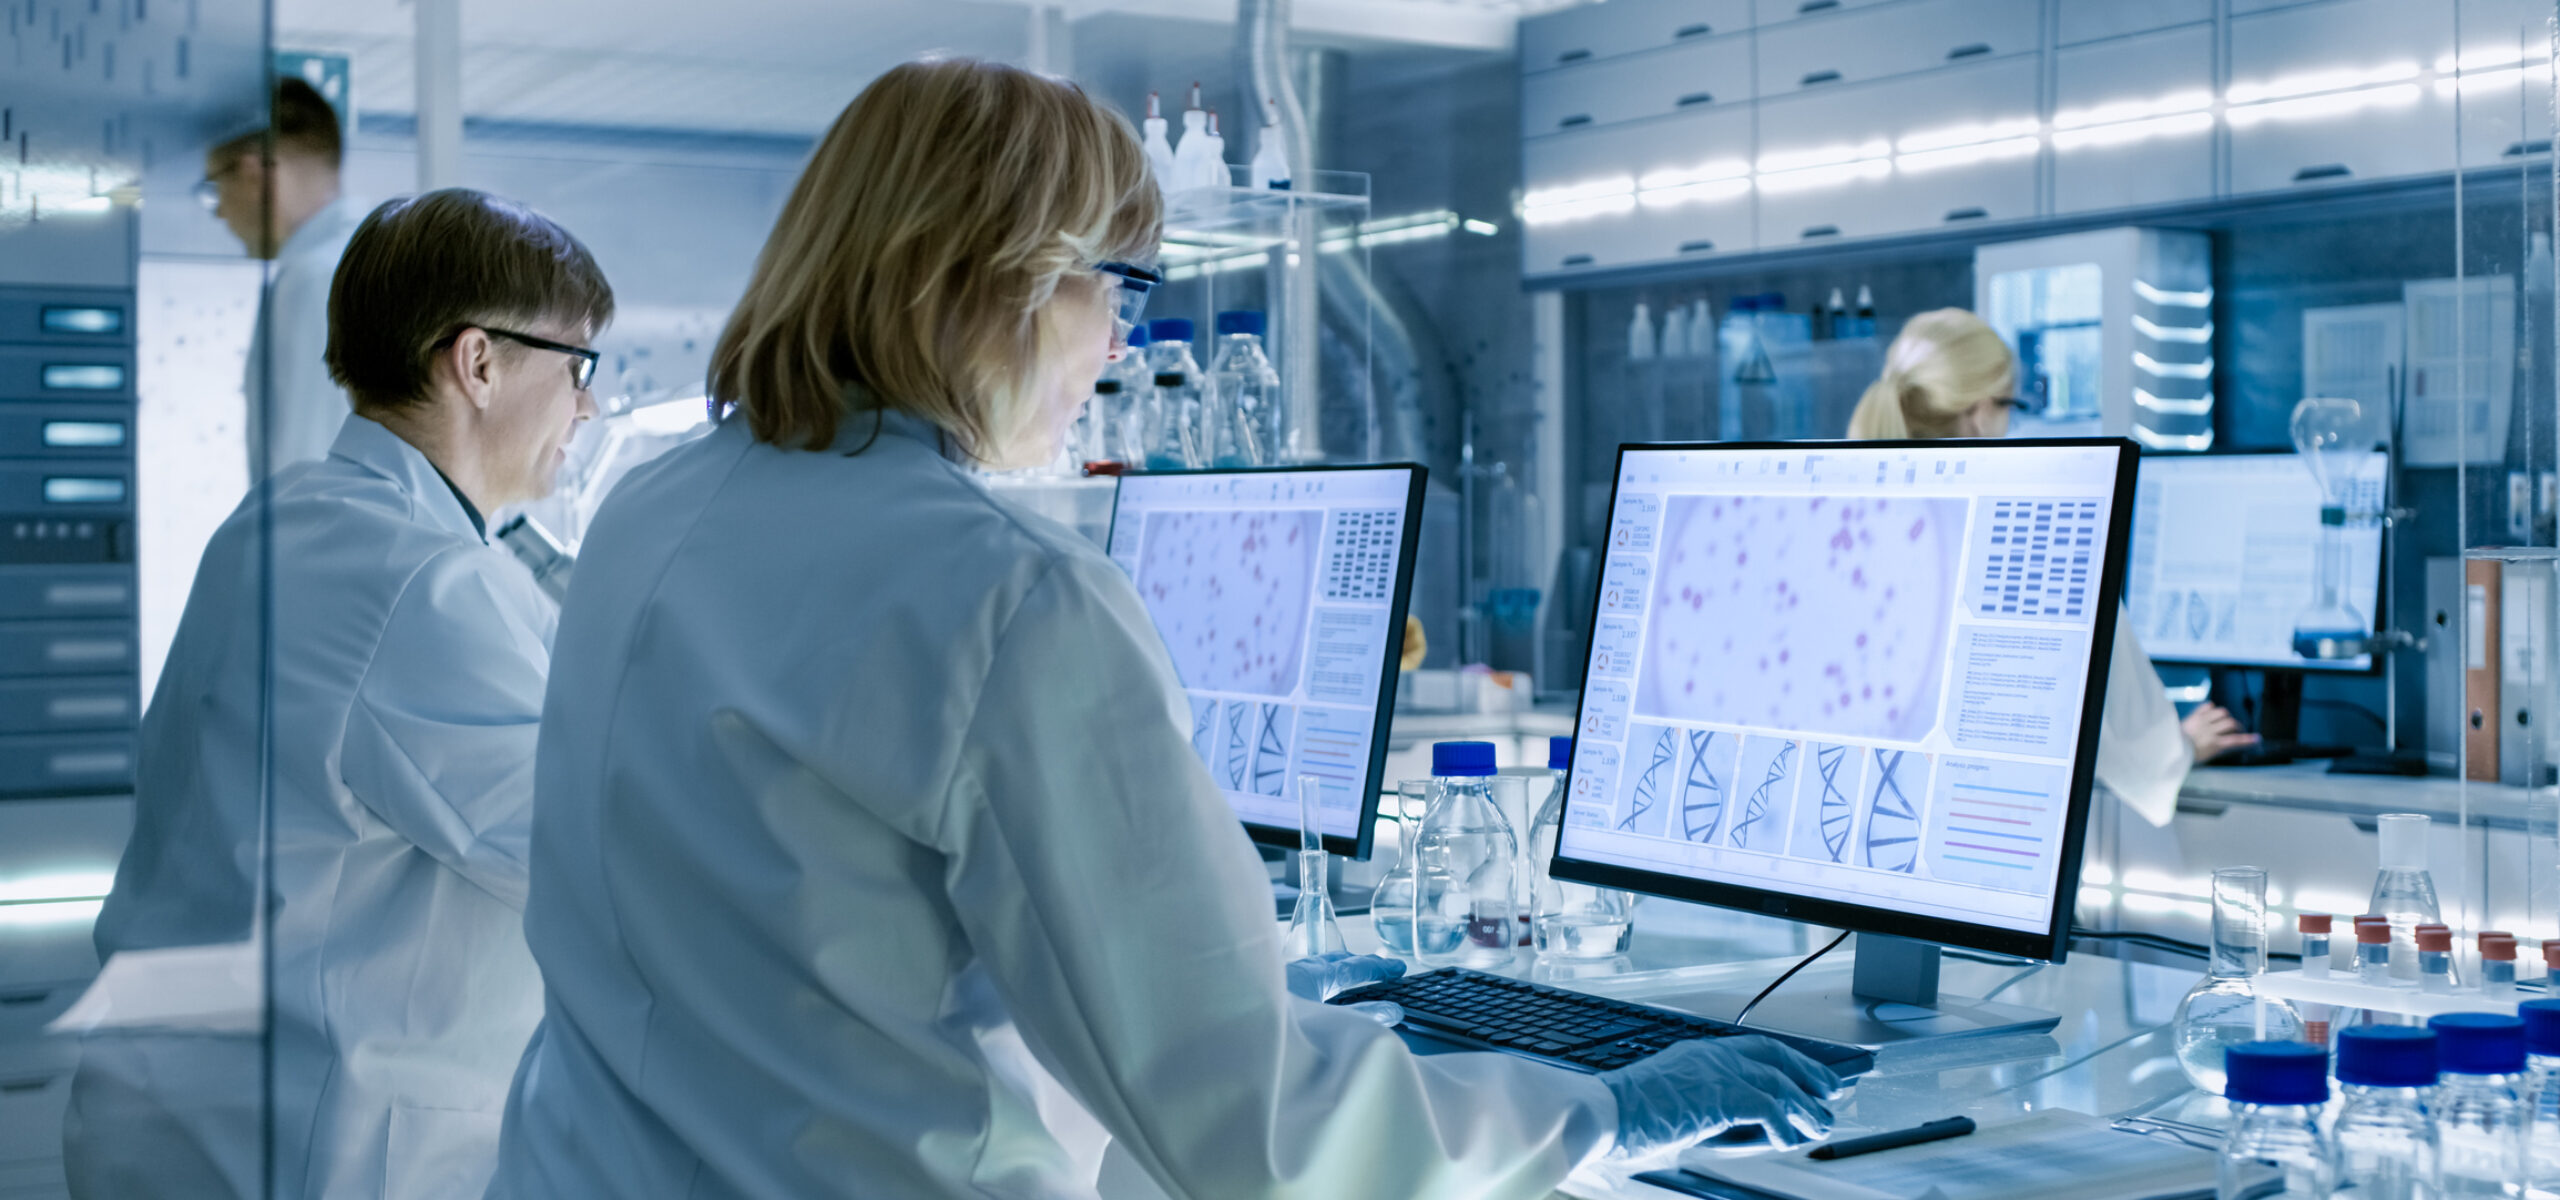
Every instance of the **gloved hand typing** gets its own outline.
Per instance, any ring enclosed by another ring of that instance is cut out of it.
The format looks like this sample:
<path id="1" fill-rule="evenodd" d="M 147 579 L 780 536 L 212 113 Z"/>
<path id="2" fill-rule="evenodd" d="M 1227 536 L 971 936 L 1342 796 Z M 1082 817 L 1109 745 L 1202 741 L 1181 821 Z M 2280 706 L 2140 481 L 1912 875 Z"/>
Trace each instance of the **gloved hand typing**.
<path id="1" fill-rule="evenodd" d="M 1781 1043 L 1754 1034 L 1682 1042 L 1628 1066 L 1597 1076 L 1613 1092 L 1619 1107 L 1618 1155 L 1635 1156 L 1666 1147 L 1684 1146 L 1744 1123 L 1758 1123 L 1778 1144 L 1792 1146 L 1827 1134 L 1834 1118 L 1823 1102 L 1839 1094 L 1843 1084 L 1833 1071 Z"/>
<path id="2" fill-rule="evenodd" d="M 1400 978 L 1406 971 L 1405 964 L 1392 958 L 1336 952 L 1300 959 L 1285 964 L 1286 985 L 1291 994 L 1321 1002 L 1348 988 Z M 1382 1000 L 1345 1006 L 1392 1026 L 1403 1021 L 1401 1007 Z"/>

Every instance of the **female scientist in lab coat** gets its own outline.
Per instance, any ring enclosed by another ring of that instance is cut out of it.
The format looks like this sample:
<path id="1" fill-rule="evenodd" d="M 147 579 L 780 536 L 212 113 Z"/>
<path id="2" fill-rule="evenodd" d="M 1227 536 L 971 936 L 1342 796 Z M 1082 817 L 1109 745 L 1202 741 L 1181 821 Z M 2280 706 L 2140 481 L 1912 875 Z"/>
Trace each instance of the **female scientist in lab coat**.
<path id="1" fill-rule="evenodd" d="M 1591 1155 L 1674 1145 L 1742 1120 L 1795 1140 L 1825 1127 L 1829 1072 L 1758 1037 L 1687 1044 L 1597 1078 L 1493 1054 L 1419 1057 L 1367 1016 L 1290 998 L 1260 862 L 1188 743 L 1187 711 L 1162 644 L 1127 577 L 1078 534 L 993 496 L 968 470 L 1049 462 L 1152 276 L 1161 202 L 1129 126 L 1066 83 L 996 64 L 946 60 L 895 67 L 855 98 L 813 154 L 712 357 L 718 431 L 634 472 L 601 508 L 564 607 L 543 726 L 527 935 L 546 985 L 546 1012 L 510 1095 L 493 1197 L 1092 1197 L 1106 1138 L 1174 1197 L 1540 1196 Z"/>
<path id="2" fill-rule="evenodd" d="M 1851 417 L 1848 434 L 1854 439 L 2005 437 L 2016 400 L 2014 356 L 1995 331 L 1973 313 L 1948 307 L 1913 316 L 1888 349 L 1883 374 L 1866 390 Z M 2187 770 L 2230 749 L 2256 743 L 2223 708 L 2206 702 L 2181 722 L 2154 674 L 2129 620 L 2118 620 L 2102 715 L 2096 778 L 2153 826 L 2168 824 Z"/>

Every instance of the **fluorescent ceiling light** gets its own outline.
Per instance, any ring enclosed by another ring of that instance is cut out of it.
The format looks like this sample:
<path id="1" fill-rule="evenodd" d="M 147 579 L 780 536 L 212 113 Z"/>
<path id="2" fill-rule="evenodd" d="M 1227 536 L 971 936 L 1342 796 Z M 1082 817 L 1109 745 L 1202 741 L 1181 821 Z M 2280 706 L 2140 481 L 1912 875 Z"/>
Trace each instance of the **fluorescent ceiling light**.
<path id="1" fill-rule="evenodd" d="M 2134 439 L 2146 448 L 2156 450 L 2201 451 L 2212 448 L 2214 437 L 2210 430 L 2198 434 L 2188 435 L 2167 434 L 2137 423 L 2130 429 Z"/>
<path id="2" fill-rule="evenodd" d="M 2269 102 L 2231 108 L 2226 111 L 2226 118 L 2234 128 L 2246 128 L 2272 121 L 2320 119 L 2345 115 L 2369 109 L 2401 106 L 2416 102 L 2420 97 L 2420 89 L 2414 84 L 2394 85 Z"/>
<path id="3" fill-rule="evenodd" d="M 2199 380 L 2209 378 L 2213 369 L 2213 363 L 2210 358 L 2198 363 L 2164 363 L 2137 349 L 2132 354 L 2133 365 L 2157 378 Z"/>
<path id="4" fill-rule="evenodd" d="M 2132 323 L 2136 332 L 2158 341 L 2191 344 L 2209 343 L 2214 327 L 2209 323 L 2199 327 L 2184 327 L 2162 326 L 2137 313 L 2132 316 Z"/>
<path id="5" fill-rule="evenodd" d="M 1690 167 L 1661 170 L 1643 176 L 1639 181 L 1640 190 L 1665 189 L 1695 184 L 1747 178 L 1751 171 L 1751 164 L 1737 157 L 1710 161 Z"/>
<path id="6" fill-rule="evenodd" d="M 1894 149 L 1905 155 L 2034 135 L 2040 131 L 2041 125 L 2035 117 L 2020 117 L 2002 120 L 1941 128 L 1907 135 L 1897 141 Z"/>
<path id="7" fill-rule="evenodd" d="M 2059 151 L 2118 146 L 2156 138 L 2191 135 L 2208 132 L 2213 128 L 2216 119 L 2212 113 L 2202 111 L 2058 131 L 2052 137 L 2054 147 Z"/>
<path id="8" fill-rule="evenodd" d="M 1887 177 L 1893 172 L 1892 160 L 1879 157 L 1873 159 L 1760 174 L 1756 182 L 1760 190 L 1767 194 L 1785 194 Z"/>
<path id="9" fill-rule="evenodd" d="M 1807 168 L 1857 163 L 1862 160 L 1883 159 L 1893 151 L 1890 143 L 1880 139 L 1858 144 L 1838 144 L 1772 153 L 1760 157 L 1756 164 L 1757 170 L 1765 175 Z"/>
<path id="10" fill-rule="evenodd" d="M 1754 186 L 1749 178 L 1734 178 L 1659 188 L 1649 188 L 1639 193 L 1640 202 L 1647 208 L 1664 208 L 1738 198 L 1749 194 Z"/>
<path id="11" fill-rule="evenodd" d="M 1564 202 L 1543 204 L 1525 209 L 1522 215 L 1523 222 L 1532 226 L 1543 226 L 1602 216 L 1622 215 L 1634 210 L 1637 201 L 1633 194 L 1622 193 Z"/>
<path id="12" fill-rule="evenodd" d="M 1523 208 L 1537 208 L 1631 195 L 1635 188 L 1635 180 L 1630 176 L 1615 176 L 1607 178 L 1585 181 L 1527 193 L 1523 198 Z"/>
<path id="13" fill-rule="evenodd" d="M 2214 402 L 2211 396 L 2189 399 L 2173 399 L 2159 397 L 2138 386 L 2132 389 L 2134 400 L 2138 406 L 2147 410 L 2165 414 L 2186 416 L 2207 415 L 2211 412 Z"/>
<path id="14" fill-rule="evenodd" d="M 2133 281 L 2132 288 L 2138 297 L 2157 305 L 2173 307 L 2204 307 L 2210 305 L 2214 294 L 2211 288 L 2192 291 L 2180 291 L 2163 289 L 2137 278 Z"/>
<path id="15" fill-rule="evenodd" d="M 2265 80 L 2234 83 L 2225 93 L 2225 102 L 2236 105 L 2366 87 L 2410 80 L 2420 73 L 2419 63 L 2401 60 L 2372 66 L 2325 68 Z"/>
<path id="16" fill-rule="evenodd" d="M 2529 56 L 2521 46 L 2484 46 L 2462 52 L 2458 60 L 2450 52 L 2435 59 L 2434 70 L 2439 74 L 2453 74 L 2459 72 L 2474 72 L 2515 65 L 2526 61 Z"/>
<path id="17" fill-rule="evenodd" d="M 2199 113 L 2211 108 L 2215 98 L 2209 90 L 2195 89 L 2146 98 L 2106 102 L 2083 108 L 2056 111 L 2051 127 L 2057 130 L 2075 129 L 2169 115 Z"/>
<path id="18" fill-rule="evenodd" d="M 2034 136 L 2022 136 L 1998 141 L 1899 155 L 1895 161 L 1900 170 L 1915 172 L 1964 166 L 2034 155 L 2041 149 L 2042 140 Z"/>
<path id="19" fill-rule="evenodd" d="M 110 892 L 114 878 L 114 870 L 89 870 L 56 872 L 0 880 L 0 904 L 14 904 L 103 898 Z"/>

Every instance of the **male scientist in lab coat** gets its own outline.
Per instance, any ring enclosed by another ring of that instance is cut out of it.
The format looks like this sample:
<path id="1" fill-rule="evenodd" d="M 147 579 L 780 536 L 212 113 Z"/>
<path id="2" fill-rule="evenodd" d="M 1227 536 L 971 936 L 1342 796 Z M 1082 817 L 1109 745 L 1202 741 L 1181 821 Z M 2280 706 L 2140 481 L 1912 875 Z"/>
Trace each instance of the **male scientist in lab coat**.
<path id="1" fill-rule="evenodd" d="M 66 1163 L 76 1196 L 478 1198 L 490 1174 L 509 1077 L 541 1010 L 541 983 L 522 936 L 535 745 L 556 613 L 517 561 L 487 542 L 487 514 L 547 494 L 576 423 L 592 417 L 590 340 L 612 315 L 613 295 L 592 257 L 568 232 L 527 208 L 473 190 L 453 189 L 384 204 L 358 226 L 332 288 L 328 365 L 355 401 L 325 460 L 289 467 L 242 503 L 211 540 L 143 727 L 136 828 L 96 928 L 100 955 L 265 938 L 267 1112 L 258 1112 L 262 1068 L 254 1039 L 188 1034 L 94 1036 L 87 1041 L 66 1129 Z"/>
<path id="2" fill-rule="evenodd" d="M 286 77 L 276 87 L 269 127 L 232 138 L 209 151 L 198 197 L 255 258 L 273 262 L 246 362 L 244 385 L 249 481 L 253 486 L 287 464 L 325 457 L 351 406 L 324 359 L 331 282 L 340 257 L 364 210 L 342 194 L 343 143 L 338 115 L 316 90 L 299 78 Z"/>

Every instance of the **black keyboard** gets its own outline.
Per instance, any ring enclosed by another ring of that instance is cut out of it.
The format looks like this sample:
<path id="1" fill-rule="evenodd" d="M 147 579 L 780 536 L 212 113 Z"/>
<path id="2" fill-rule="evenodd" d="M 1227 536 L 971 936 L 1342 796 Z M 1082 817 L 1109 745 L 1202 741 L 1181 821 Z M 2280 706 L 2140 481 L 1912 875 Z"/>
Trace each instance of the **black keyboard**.
<path id="1" fill-rule="evenodd" d="M 1385 1000 L 1403 1007 L 1408 1029 L 1451 1043 L 1536 1058 L 1585 1071 L 1605 1071 L 1628 1065 L 1681 1041 L 1753 1033 L 1784 1043 L 1847 1077 L 1868 1071 L 1875 1059 L 1865 1048 L 1744 1027 L 1676 1011 L 1619 1001 L 1460 968 L 1448 968 L 1342 991 L 1328 1002 L 1335 1004 Z"/>

